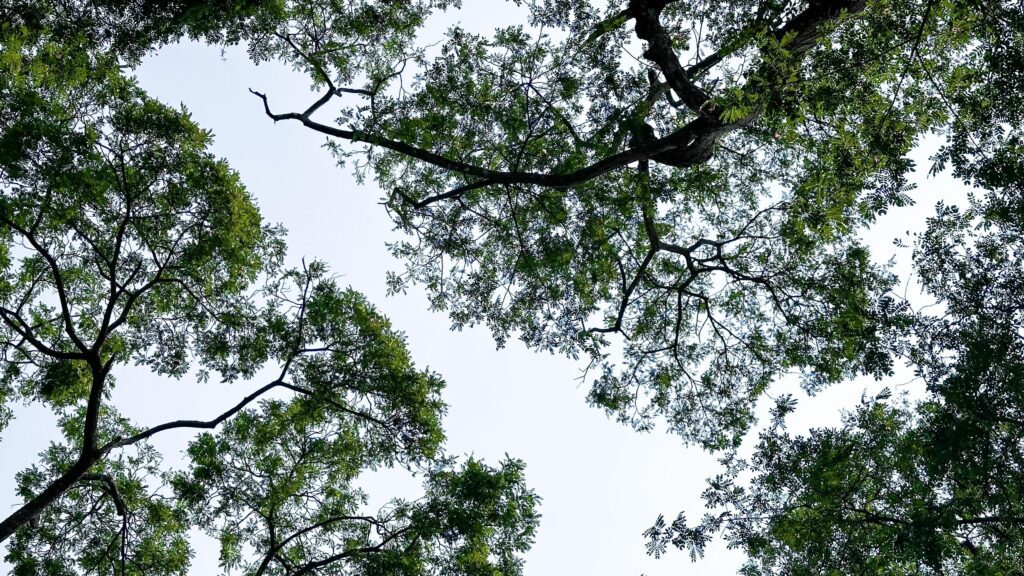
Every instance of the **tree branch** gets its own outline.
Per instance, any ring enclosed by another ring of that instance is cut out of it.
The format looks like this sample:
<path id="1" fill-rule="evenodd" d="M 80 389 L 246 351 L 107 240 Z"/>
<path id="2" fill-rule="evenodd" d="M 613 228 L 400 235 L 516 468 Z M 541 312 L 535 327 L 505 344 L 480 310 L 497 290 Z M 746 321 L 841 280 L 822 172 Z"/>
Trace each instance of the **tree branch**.
<path id="1" fill-rule="evenodd" d="M 391 534 L 376 545 L 349 549 L 343 552 L 328 557 L 321 560 L 309 562 L 303 565 L 289 576 L 302 576 L 310 573 L 318 569 L 343 559 L 352 557 L 361 554 L 377 552 L 383 549 L 388 543 L 409 531 L 412 527 L 408 526 Z"/>
<path id="2" fill-rule="evenodd" d="M 80 476 L 79 479 L 80 482 L 99 482 L 105 485 L 106 489 L 105 491 L 111 498 L 115 505 L 118 515 L 123 517 L 127 515 L 127 508 L 123 499 L 112 477 L 108 474 L 94 473 L 88 473 Z"/>
<path id="3" fill-rule="evenodd" d="M 164 423 L 150 428 L 127 438 L 113 440 L 100 448 L 100 453 L 106 453 L 115 448 L 132 445 L 148 438 L 158 433 L 168 430 L 182 428 L 213 429 L 270 390 L 283 384 L 282 380 L 274 380 L 248 395 L 233 407 L 211 420 L 178 420 Z"/>
<path id="4" fill-rule="evenodd" d="M 43 257 L 50 268 L 61 309 L 65 331 L 79 350 L 86 354 L 89 349 L 79 337 L 73 323 L 67 291 L 62 274 L 55 258 L 39 241 L 32 230 L 26 230 L 8 218 L 4 217 L 3 222 L 26 238 L 39 255 Z"/>
<path id="5" fill-rule="evenodd" d="M 636 21 L 635 28 L 637 37 L 649 44 L 642 56 L 659 66 L 668 84 L 678 96 L 680 101 L 692 111 L 704 116 L 713 117 L 717 116 L 713 106 L 709 106 L 710 96 L 692 82 L 690 75 L 680 62 L 672 46 L 672 38 L 661 24 L 660 19 L 661 12 L 668 3 L 666 0 L 630 0 L 628 11 Z"/>
<path id="6" fill-rule="evenodd" d="M 300 113 L 275 113 L 270 109 L 268 99 L 265 94 L 250 89 L 251 93 L 261 99 L 266 115 L 274 121 L 294 120 L 315 131 L 331 136 L 355 142 L 378 146 L 430 164 L 449 171 L 485 179 L 487 183 L 474 183 L 448 193 L 435 200 L 456 198 L 468 191 L 490 184 L 526 184 L 552 188 L 567 188 L 587 181 L 637 161 L 653 157 L 662 153 L 684 149 L 695 142 L 699 133 L 707 128 L 707 123 L 696 120 L 669 135 L 609 156 L 592 164 L 571 172 L 560 174 L 493 170 L 451 159 L 436 153 L 399 141 L 357 130 L 348 130 L 319 123 Z"/>
<path id="7" fill-rule="evenodd" d="M 266 554 L 253 576 L 263 576 L 270 563 L 283 548 L 292 540 L 312 531 L 338 522 L 347 521 L 364 521 L 373 524 L 378 524 L 379 522 L 377 518 L 366 516 L 334 516 L 299 530 L 289 536 L 271 548 Z"/>
<path id="8" fill-rule="evenodd" d="M 0 306 L 0 316 L 6 324 L 20 336 L 27 341 L 39 352 L 47 356 L 60 360 L 85 360 L 89 357 L 81 352 L 68 352 L 55 349 L 39 340 L 31 328 L 18 313 Z"/>

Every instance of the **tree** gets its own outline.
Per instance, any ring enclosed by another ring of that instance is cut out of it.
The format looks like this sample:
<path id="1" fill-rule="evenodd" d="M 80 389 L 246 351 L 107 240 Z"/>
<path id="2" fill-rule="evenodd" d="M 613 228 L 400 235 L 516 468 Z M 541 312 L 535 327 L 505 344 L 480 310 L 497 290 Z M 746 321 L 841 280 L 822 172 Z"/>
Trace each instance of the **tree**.
<path id="1" fill-rule="evenodd" d="M 411 237 L 391 247 L 407 266 L 390 280 L 395 292 L 414 282 L 426 286 L 435 308 L 448 310 L 455 326 L 487 323 L 500 344 L 515 335 L 536 348 L 587 357 L 597 374 L 590 400 L 644 430 L 661 417 L 686 441 L 724 451 L 725 470 L 706 492 L 711 513 L 696 526 L 661 521 L 648 532 L 654 554 L 674 544 L 697 554 L 718 533 L 749 554 L 749 573 L 881 570 L 891 572 L 1019 572 L 1020 512 L 1019 210 L 1024 16 L 1017 3 L 934 0 L 747 1 L 627 0 L 600 9 L 585 0 L 524 1 L 530 20 L 483 37 L 454 27 L 437 48 L 416 39 L 433 12 L 458 5 L 457 1 L 298 0 L 294 1 L 201 3 L 18 3 L 13 21 L 69 39 L 90 41 L 130 62 L 154 45 L 186 34 L 215 42 L 245 41 L 254 60 L 281 59 L 308 73 L 320 95 L 305 111 L 278 111 L 271 90 L 254 92 L 270 119 L 297 122 L 328 137 L 339 158 L 382 185 L 393 221 Z M 479 533 L 512 543 L 517 532 L 464 531 L 434 548 L 404 529 L 425 516 L 404 504 L 372 520 L 355 518 L 338 502 L 303 519 L 278 486 L 240 477 L 217 462 L 255 465 L 309 482 L 302 454 L 333 459 L 341 448 L 320 441 L 321 425 L 290 404 L 269 402 L 194 445 L 191 470 L 168 480 L 182 506 L 221 533 L 226 566 L 308 572 L 317 565 L 309 550 L 330 548 L 319 531 L 338 526 L 337 538 L 374 527 L 384 545 L 355 569 L 393 571 L 406 558 L 376 553 L 408 546 L 436 566 L 460 570 L 480 554 Z M 911 202 L 909 151 L 930 133 L 945 140 L 932 169 L 949 169 L 977 192 L 971 207 L 963 213 L 943 206 L 918 246 L 917 269 L 948 315 L 917 313 L 890 292 L 897 276 L 875 262 L 858 237 L 885 210 Z M 927 386 L 921 399 L 871 398 L 848 414 L 844 426 L 793 436 L 783 428 L 793 402 L 784 397 L 749 464 L 735 451 L 753 423 L 754 407 L 779 376 L 800 371 L 808 393 L 863 372 L 884 379 L 896 357 L 911 363 Z M 238 318 L 261 317 L 261 335 L 288 323 L 229 305 L 231 316 L 187 317 L 224 344 L 211 352 L 213 368 L 244 378 L 252 350 L 290 365 Z M 443 473 L 428 481 L 427 500 L 451 503 L 464 485 Z M 253 500 L 279 512 L 269 521 L 249 523 Z M 530 507 L 501 515 L 529 535 Z M 75 340 L 60 327 L 58 352 L 75 353 Z M 233 449 L 238 440 L 252 435 L 269 444 Z M 480 498 L 500 506 L 523 500 L 511 495 Z M 294 271 L 293 292 L 305 293 L 304 272 Z M 155 366 L 182 366 L 172 353 L 153 361 Z M 256 559 L 238 556 L 259 541 L 265 545 Z M 452 534 L 439 520 L 423 534 Z M 34 539 L 15 547 L 39 558 Z M 277 437 L 292 438 L 287 447 L 272 448 Z M 103 490 L 104 478 L 81 478 Z M 276 288 L 263 295 L 272 311 Z M 282 529 L 294 536 L 259 538 Z"/>
<path id="2" fill-rule="evenodd" d="M 187 113 L 154 101 L 122 73 L 117 34 L 98 34 L 97 29 L 3 24 L 0 48 L 0 342 L 4 425 L 13 401 L 47 404 L 58 416 L 62 437 L 16 478 L 23 504 L 0 522 L 0 541 L 11 538 L 7 558 L 16 574 L 185 574 L 192 555 L 186 531 L 201 527 L 220 540 L 222 569 L 253 574 L 518 574 L 537 522 L 536 497 L 524 484 L 522 463 L 510 458 L 494 468 L 471 458 L 461 463 L 442 453 L 443 382 L 437 374 L 415 369 L 402 336 L 360 294 L 338 286 L 321 262 L 285 269 L 283 230 L 265 224 L 237 174 L 208 151 L 211 135 L 194 124 Z M 133 362 L 163 377 L 249 381 L 275 367 L 277 373 L 230 408 L 208 420 L 173 419 L 145 429 L 120 416 L 109 398 L 117 366 Z M 353 484 L 361 470 L 396 465 L 425 473 L 424 497 L 413 501 L 394 500 L 376 514 L 363 511 L 366 495 Z M 168 468 L 148 440 L 175 428 L 201 432 L 189 446 L 187 469 Z"/>
<path id="3" fill-rule="evenodd" d="M 1024 571 L 1024 516 L 1021 489 L 1024 472 L 1024 374 L 1022 238 L 1024 164 L 1020 153 L 1024 100 L 1008 86 L 1019 84 L 1024 56 L 1024 12 L 1007 6 L 989 6 L 989 12 L 977 12 L 974 22 L 986 41 L 974 47 L 972 66 L 956 69 L 955 82 L 944 96 L 953 119 L 947 143 L 936 156 L 935 170 L 948 166 L 972 189 L 966 209 L 940 204 L 915 244 L 914 265 L 924 291 L 935 299 L 914 316 L 910 336 L 899 348 L 925 387 L 917 397 L 890 400 L 890 392 L 868 399 L 845 415 L 843 426 L 794 435 L 784 430 L 784 415 L 794 406 L 786 401 L 778 404 L 776 424 L 763 433 L 750 462 L 730 456 L 725 473 L 711 480 L 704 496 L 710 510 L 698 525 L 689 526 L 683 514 L 669 526 L 661 519 L 648 532 L 651 553 L 661 553 L 671 544 L 698 554 L 717 533 L 748 553 L 747 574 L 857 572 L 1003 574 Z"/>
<path id="4" fill-rule="evenodd" d="M 1024 191 L 1016 185 L 983 199 L 975 198 L 968 212 L 942 205 L 917 243 L 916 264 L 926 286 L 945 311 L 941 316 L 922 316 L 916 324 L 917 341 L 908 352 L 928 391 L 922 400 L 889 401 L 889 393 L 866 399 L 846 416 L 843 427 L 819 429 L 795 437 L 779 425 L 763 434 L 751 462 L 733 458 L 725 473 L 711 480 L 705 495 L 710 511 L 697 526 L 688 526 L 684 514 L 669 526 L 661 518 L 649 532 L 651 551 L 660 555 L 670 544 L 701 554 L 707 541 L 719 532 L 748 554 L 747 574 L 809 574 L 874 572 L 890 574 L 1013 574 L 1024 570 L 1024 495 L 1021 480 L 1024 476 L 1024 276 L 1021 265 Z M 748 484 L 738 479 L 745 470 L 754 476 Z"/>
<path id="5" fill-rule="evenodd" d="M 529 26 L 511 26 L 484 37 L 453 28 L 436 51 L 390 45 L 350 22 L 378 18 L 371 5 L 311 25 L 301 11 L 290 12 L 275 36 L 265 38 L 266 51 L 307 71 L 322 94 L 305 112 L 275 110 L 271 94 L 256 93 L 270 119 L 300 123 L 329 137 L 342 160 L 357 158 L 357 174 L 374 174 L 397 226 L 413 237 L 392 247 L 407 267 L 391 279 L 394 292 L 414 281 L 428 288 L 436 308 L 449 310 L 455 326 L 486 322 L 500 343 L 514 333 L 533 347 L 589 356 L 598 373 L 590 400 L 642 429 L 660 415 L 684 438 L 724 452 L 725 472 L 711 480 L 706 498 L 710 511 L 698 525 L 659 522 L 647 532 L 655 555 L 674 545 L 698 555 L 716 534 L 749 554 L 745 573 L 1018 573 L 1022 568 L 1021 431 L 1020 211 L 1024 16 L 1018 3 L 922 1 L 696 2 L 629 0 L 598 10 L 590 1 L 528 1 Z M 889 208 L 912 202 L 908 153 L 929 133 L 945 139 L 931 170 L 949 169 L 976 193 L 967 212 L 942 205 L 917 245 L 917 273 L 947 315 L 917 313 L 890 292 L 896 276 L 872 261 L 858 234 Z M 861 372 L 884 379 L 896 356 L 911 364 L 925 385 L 920 399 L 870 398 L 847 414 L 844 426 L 792 437 L 783 427 L 793 399 L 783 397 L 750 462 L 735 452 L 752 423 L 754 405 L 779 375 L 800 370 L 808 393 Z"/>
<path id="6" fill-rule="evenodd" d="M 435 308 L 448 310 L 455 327 L 482 322 L 490 326 L 499 344 L 514 334 L 533 347 L 589 358 L 596 374 L 590 400 L 640 429 L 662 416 L 683 438 L 715 449 L 736 446 L 752 422 L 755 402 L 779 375 L 800 371 L 810 392 L 858 373 L 881 377 L 890 372 L 893 342 L 909 323 L 906 308 L 888 292 L 896 278 L 873 260 L 858 234 L 889 208 L 912 202 L 906 176 L 915 166 L 906 156 L 926 133 L 947 135 L 946 160 L 962 167 L 982 157 L 993 125 L 983 118 L 992 79 L 1008 90 L 1019 75 L 1019 14 L 1012 4 L 922 0 L 774 2 L 688 2 L 657 0 L 611 2 L 603 9 L 583 0 L 526 1 L 530 21 L 482 37 L 454 27 L 434 50 L 412 42 L 428 10 L 448 7 L 446 2 L 380 3 L 356 1 L 332 11 L 329 3 L 287 2 L 280 25 L 247 37 L 257 58 L 281 58 L 308 72 L 321 95 L 306 111 L 276 111 L 271 93 L 256 92 L 274 121 L 295 121 L 327 136 L 340 157 L 379 182 L 396 225 L 412 237 L 391 246 L 406 268 L 391 278 L 391 290 L 400 292 L 411 282 L 426 286 Z"/>

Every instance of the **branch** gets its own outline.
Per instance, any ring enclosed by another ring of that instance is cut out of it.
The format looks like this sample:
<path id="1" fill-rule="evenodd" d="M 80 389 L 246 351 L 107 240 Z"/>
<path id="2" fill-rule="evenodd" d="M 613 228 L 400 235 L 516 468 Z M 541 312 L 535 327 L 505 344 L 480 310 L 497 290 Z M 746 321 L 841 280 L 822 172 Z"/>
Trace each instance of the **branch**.
<path id="1" fill-rule="evenodd" d="M 84 353 L 80 352 L 68 352 L 55 349 L 38 339 L 26 321 L 16 312 L 0 306 L 0 316 L 6 324 L 20 336 L 27 341 L 39 352 L 47 356 L 60 360 L 87 360 L 88 356 Z"/>
<path id="2" fill-rule="evenodd" d="M 348 130 L 319 123 L 300 113 L 275 113 L 270 109 L 268 99 L 265 94 L 250 89 L 251 93 L 261 99 L 266 115 L 274 121 L 291 120 L 298 121 L 308 128 L 326 135 L 347 140 L 381 147 L 450 171 L 488 180 L 488 184 L 525 184 L 553 188 L 569 188 L 643 159 L 651 158 L 661 153 L 678 150 L 694 143 L 700 133 L 708 128 L 707 123 L 697 120 L 662 138 L 653 140 L 612 155 L 575 171 L 559 174 L 494 170 L 451 159 L 436 153 L 399 141 L 357 130 Z M 486 184 L 476 183 L 447 194 L 441 200 L 460 196 L 469 190 L 481 187 Z"/>
<path id="3" fill-rule="evenodd" d="M 440 201 L 460 198 L 470 191 L 492 185 L 531 185 L 560 189 L 570 188 L 642 160 L 652 160 L 667 165 L 681 168 L 705 163 L 711 158 L 717 141 L 725 134 L 752 124 L 764 111 L 758 106 L 747 116 L 731 123 L 722 123 L 709 105 L 709 96 L 690 81 L 690 72 L 684 69 L 671 49 L 671 40 L 657 18 L 665 5 L 674 0 L 632 0 L 629 11 L 637 20 L 637 35 L 652 42 L 649 57 L 659 64 L 672 88 L 688 106 L 699 112 L 698 116 L 682 127 L 663 137 L 637 143 L 625 150 L 605 157 L 574 171 L 563 173 L 546 173 L 494 170 L 451 158 L 411 144 L 355 129 L 345 129 L 311 120 L 310 115 L 337 91 L 333 88 L 304 112 L 273 113 L 265 94 L 250 89 L 251 93 L 261 99 L 266 115 L 274 121 L 295 120 L 312 130 L 332 137 L 383 148 L 453 173 L 474 177 L 476 181 L 418 201 L 413 201 L 400 190 L 395 192 L 418 209 Z M 855 13 L 864 9 L 867 0 L 842 0 L 836 1 L 814 0 L 808 8 L 793 18 L 774 33 L 776 38 L 792 36 L 786 48 L 795 62 L 815 45 L 823 25 L 845 13 Z M 767 74 L 771 70 L 765 63 L 760 73 Z M 712 60 L 706 60 L 702 66 L 714 65 Z"/>
<path id="4" fill-rule="evenodd" d="M 686 75 L 690 78 L 694 78 L 718 64 L 728 55 L 735 51 L 737 48 L 724 46 L 700 61 L 690 66 L 686 69 Z"/>
<path id="5" fill-rule="evenodd" d="M 613 325 L 609 327 L 592 328 L 589 332 L 600 333 L 608 333 L 621 331 L 624 315 L 633 292 L 634 292 L 647 267 L 657 252 L 657 248 L 653 248 L 648 251 L 637 270 L 637 272 L 632 280 L 623 293 L 616 319 Z"/>
<path id="6" fill-rule="evenodd" d="M 289 576 L 302 576 L 310 573 L 318 569 L 343 559 L 351 557 L 360 554 L 376 552 L 380 551 L 391 541 L 397 538 L 411 529 L 411 525 L 404 528 L 393 533 L 376 545 L 353 548 L 317 561 L 313 561 L 305 564 Z"/>
<path id="7" fill-rule="evenodd" d="M 59 300 L 65 327 L 65 331 L 79 350 L 85 354 L 89 349 L 78 336 L 72 321 L 73 316 L 71 312 L 67 292 L 62 273 L 55 259 L 49 252 L 38 240 L 32 230 L 26 230 L 5 216 L 3 220 L 7 225 L 27 239 L 35 250 L 44 258 L 50 268 Z"/>
<path id="8" fill-rule="evenodd" d="M 363 521 L 374 524 L 380 523 L 377 518 L 366 516 L 335 516 L 306 527 L 297 531 L 274 546 L 268 551 L 260 565 L 253 576 L 262 576 L 268 567 L 270 562 L 289 542 L 302 535 L 317 529 L 322 528 L 331 524 L 343 521 Z"/>
<path id="9" fill-rule="evenodd" d="M 113 440 L 99 449 L 100 453 L 104 454 L 115 448 L 132 445 L 163 431 L 181 428 L 212 429 L 244 408 L 250 403 L 275 387 L 283 385 L 282 380 L 274 380 L 245 397 L 237 404 L 213 419 L 204 421 L 198 420 L 178 420 L 164 423 L 150 428 L 127 438 Z"/>
<path id="10" fill-rule="evenodd" d="M 665 76 L 667 82 L 686 106 L 698 114 L 710 117 L 718 116 L 713 106 L 709 106 L 710 96 L 692 82 L 690 75 L 680 62 L 672 46 L 672 38 L 661 24 L 659 16 L 667 3 L 665 0 L 631 0 L 628 10 L 636 20 L 635 29 L 638 38 L 647 42 L 648 47 L 643 53 L 644 57 L 657 65 Z"/>
<path id="11" fill-rule="evenodd" d="M 620 332 L 624 315 L 631 297 L 653 258 L 660 249 L 660 243 L 654 227 L 653 215 L 646 204 L 650 199 L 649 188 L 649 164 L 646 160 L 640 162 L 638 167 L 641 177 L 641 202 L 643 202 L 643 222 L 650 247 L 644 258 L 640 264 L 634 277 L 629 285 L 625 287 L 615 322 L 611 327 L 592 328 L 591 332 L 599 333 Z"/>
<path id="12" fill-rule="evenodd" d="M 118 226 L 112 254 L 109 263 L 109 272 L 110 294 L 100 326 L 103 336 L 98 337 L 94 347 L 97 351 L 106 335 L 106 330 L 109 325 L 117 301 L 124 292 L 124 289 L 118 287 L 117 276 L 117 267 L 123 243 L 131 219 L 132 201 L 126 194 L 125 205 L 125 214 Z M 129 279 L 136 274 L 140 267 L 136 267 Z M 95 247 L 94 252 L 99 252 Z"/>
<path id="13" fill-rule="evenodd" d="M 128 518 L 128 510 L 112 477 L 107 474 L 91 473 L 93 474 L 83 474 L 79 479 L 80 482 L 96 481 L 104 484 L 106 488 L 104 492 L 108 494 L 114 502 L 118 514 L 121 518 L 120 543 L 120 557 L 121 575 L 125 576 L 125 565 L 127 554 Z"/>
<path id="14" fill-rule="evenodd" d="M 102 454 L 96 447 L 98 425 L 106 374 L 112 364 L 113 356 L 105 365 L 99 366 L 94 361 L 90 361 L 90 369 L 92 380 L 87 402 L 83 431 L 82 458 L 98 459 Z"/>
<path id="15" fill-rule="evenodd" d="M 382 427 L 392 434 L 396 434 L 396 432 L 390 424 L 364 412 L 350 408 L 328 397 L 323 398 L 331 406 L 340 411 L 356 417 L 364 419 L 372 423 Z M 316 398 L 316 393 L 312 390 L 297 385 L 281 382 L 280 385 L 285 388 L 312 398 Z"/>
<path id="16" fill-rule="evenodd" d="M 113 479 L 110 475 L 98 473 L 88 473 L 79 477 L 79 482 L 100 482 L 106 486 L 105 492 L 109 495 L 114 502 L 118 515 L 124 518 L 127 514 L 127 508 Z"/>
<path id="17" fill-rule="evenodd" d="M 12 513 L 0 523 L 0 543 L 12 535 L 17 529 L 34 518 L 45 508 L 66 492 L 95 463 L 96 459 L 91 459 L 81 455 L 76 462 L 41 492 L 37 494 Z"/>
<path id="18" fill-rule="evenodd" d="M 957 525 L 971 525 L 1000 524 L 1024 525 L 1024 517 L 1004 516 L 990 516 L 986 517 L 982 517 L 962 519 L 956 521 Z"/>
<path id="19" fill-rule="evenodd" d="M 430 196 L 418 201 L 415 200 L 407 194 L 400 188 L 395 188 L 395 193 L 415 209 L 422 209 L 432 204 L 448 199 L 457 199 L 464 195 L 470 191 L 486 187 L 495 183 L 488 179 L 482 179 L 475 182 L 458 187 L 446 192 Z"/>
<path id="20" fill-rule="evenodd" d="M 292 364 L 297 356 L 301 353 L 301 349 L 304 338 L 304 334 L 309 291 L 311 287 L 312 277 L 303 258 L 302 264 L 305 280 L 301 297 L 297 323 L 295 348 L 289 355 L 284 364 L 277 380 L 283 382 Z"/>
<path id="21" fill-rule="evenodd" d="M 794 57 L 801 57 L 815 45 L 819 39 L 821 27 L 828 22 L 838 19 L 842 13 L 853 14 L 863 11 L 867 4 L 867 0 L 811 0 L 809 7 L 794 17 L 774 33 L 774 37 L 779 40 L 792 33 L 796 34 L 786 47 L 787 51 Z"/>

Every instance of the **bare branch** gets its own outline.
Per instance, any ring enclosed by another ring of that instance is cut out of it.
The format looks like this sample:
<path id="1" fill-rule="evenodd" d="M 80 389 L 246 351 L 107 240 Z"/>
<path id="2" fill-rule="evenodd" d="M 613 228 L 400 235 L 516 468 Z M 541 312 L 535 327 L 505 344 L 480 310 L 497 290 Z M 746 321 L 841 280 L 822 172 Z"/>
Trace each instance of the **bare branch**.
<path id="1" fill-rule="evenodd" d="M 272 547 L 266 554 L 253 576 L 262 576 L 268 568 L 270 563 L 289 542 L 307 533 L 339 522 L 348 521 L 362 521 L 374 524 L 379 522 L 377 518 L 366 516 L 333 516 L 299 530 L 289 536 Z"/>
<path id="2" fill-rule="evenodd" d="M 155 426 L 129 437 L 113 440 L 102 447 L 99 451 L 104 454 L 115 448 L 132 445 L 137 443 L 163 431 L 182 428 L 205 429 L 212 429 L 243 409 L 249 404 L 267 392 L 283 384 L 281 380 L 274 380 L 248 395 L 234 406 L 213 419 L 204 421 L 200 420 L 179 420 L 168 422 Z"/>

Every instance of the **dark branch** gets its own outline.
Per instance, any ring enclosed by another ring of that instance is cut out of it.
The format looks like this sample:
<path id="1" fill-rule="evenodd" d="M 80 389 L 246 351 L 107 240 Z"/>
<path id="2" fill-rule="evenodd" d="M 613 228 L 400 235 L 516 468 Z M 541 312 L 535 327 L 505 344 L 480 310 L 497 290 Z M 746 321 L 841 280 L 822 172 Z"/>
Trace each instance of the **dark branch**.
<path id="1" fill-rule="evenodd" d="M 363 554 L 378 552 L 383 549 L 389 543 L 410 530 L 412 526 L 407 527 L 392 533 L 378 544 L 371 546 L 367 546 L 349 549 L 345 551 L 317 561 L 307 562 L 289 576 L 302 576 L 344 559 Z"/>
<path id="2" fill-rule="evenodd" d="M 665 0 L 631 0 L 629 7 L 629 11 L 636 21 L 635 28 L 637 37 L 649 45 L 642 55 L 658 66 L 664 75 L 668 84 L 678 96 L 680 101 L 696 113 L 710 117 L 716 117 L 714 107 L 708 105 L 710 99 L 709 95 L 691 81 L 691 77 L 681 64 L 672 46 L 672 38 L 661 24 L 660 15 L 667 3 Z"/>
<path id="3" fill-rule="evenodd" d="M 115 448 L 132 445 L 148 438 L 163 431 L 182 428 L 209 429 L 215 428 L 220 424 L 240 411 L 253 401 L 257 399 L 270 390 L 283 384 L 281 380 L 274 380 L 248 395 L 233 407 L 213 419 L 204 421 L 200 420 L 178 420 L 164 423 L 150 428 L 127 438 L 113 440 L 105 445 L 100 449 L 100 453 L 106 453 Z"/>
<path id="4" fill-rule="evenodd" d="M 263 576 L 270 563 L 287 544 L 293 540 L 309 532 L 343 521 L 362 521 L 377 525 L 379 522 L 377 518 L 366 516 L 334 516 L 313 524 L 295 532 L 271 548 L 266 554 L 253 576 Z"/>
<path id="5" fill-rule="evenodd" d="M 108 474 L 92 473 L 82 475 L 79 479 L 80 482 L 101 482 L 105 487 L 104 492 L 111 498 L 114 503 L 118 515 L 122 517 L 127 516 L 127 508 L 123 499 L 112 477 Z"/>
<path id="6" fill-rule="evenodd" d="M 60 304 L 65 331 L 75 345 L 81 352 L 86 353 L 89 349 L 79 337 L 73 323 L 73 315 L 71 311 L 67 290 L 62 274 L 54 256 L 39 241 L 32 230 L 26 230 L 8 218 L 3 218 L 4 223 L 24 237 L 47 263 L 52 275 Z"/>
<path id="7" fill-rule="evenodd" d="M 60 360 L 85 360 L 89 357 L 81 352 L 69 352 L 58 350 L 50 346 L 39 340 L 28 323 L 16 312 L 0 306 L 0 318 L 23 339 L 28 342 L 39 352 L 47 356 Z"/>
<path id="8" fill-rule="evenodd" d="M 764 112 L 757 107 L 749 116 L 728 124 L 720 122 L 706 104 L 709 98 L 689 80 L 691 73 L 683 69 L 674 53 L 665 52 L 661 26 L 656 17 L 667 2 L 663 0 L 634 0 L 630 13 L 637 19 L 638 35 L 654 40 L 655 52 L 651 54 L 665 68 L 667 81 L 688 105 L 702 111 L 700 115 L 681 128 L 661 138 L 652 139 L 606 157 L 574 171 L 560 174 L 493 170 L 451 158 L 404 142 L 357 130 L 350 130 L 323 124 L 310 119 L 310 115 L 337 91 L 333 88 L 303 113 L 273 113 L 266 95 L 254 90 L 249 90 L 262 100 L 266 115 L 275 121 L 294 120 L 313 130 L 329 136 L 380 147 L 458 174 L 475 177 L 476 181 L 419 201 L 413 201 L 401 191 L 395 191 L 415 208 L 422 208 L 439 201 L 460 198 L 468 192 L 491 185 L 533 185 L 551 188 L 569 188 L 647 158 L 674 167 L 687 167 L 703 163 L 710 159 L 717 141 L 727 133 L 749 125 Z M 822 25 L 844 12 L 855 13 L 865 8 L 866 0 L 846 0 L 837 2 L 816 1 L 774 33 L 777 38 L 792 35 L 787 49 L 795 62 L 817 42 Z M 712 66 L 715 60 L 707 60 L 702 66 Z"/>

